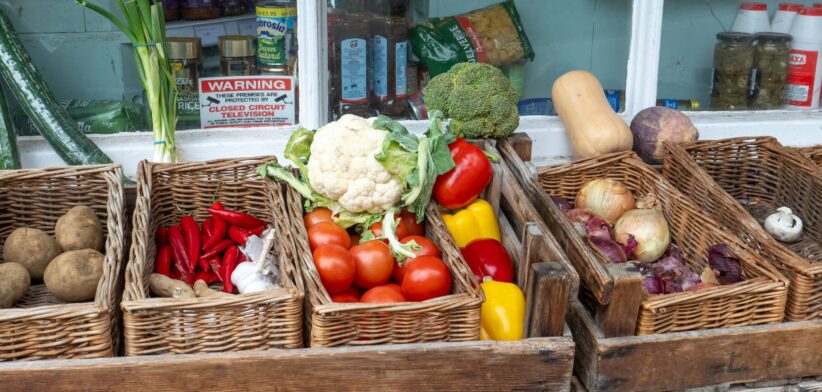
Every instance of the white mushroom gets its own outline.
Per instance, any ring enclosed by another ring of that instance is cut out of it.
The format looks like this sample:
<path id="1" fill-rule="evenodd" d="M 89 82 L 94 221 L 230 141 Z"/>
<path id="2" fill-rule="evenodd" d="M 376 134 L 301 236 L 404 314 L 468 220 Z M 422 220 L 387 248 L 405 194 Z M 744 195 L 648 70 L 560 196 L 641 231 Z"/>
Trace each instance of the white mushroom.
<path id="1" fill-rule="evenodd" d="M 790 208 L 782 206 L 776 210 L 778 211 L 770 215 L 765 219 L 764 226 L 765 230 L 778 241 L 789 243 L 797 242 L 801 237 L 803 230 L 803 222 L 799 217 L 793 214 Z"/>

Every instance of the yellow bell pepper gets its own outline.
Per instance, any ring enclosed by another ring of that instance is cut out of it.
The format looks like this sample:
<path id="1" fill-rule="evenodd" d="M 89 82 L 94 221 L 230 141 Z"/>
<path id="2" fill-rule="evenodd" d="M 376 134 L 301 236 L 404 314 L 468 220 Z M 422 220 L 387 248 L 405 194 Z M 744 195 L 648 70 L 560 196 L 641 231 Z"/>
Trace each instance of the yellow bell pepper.
<path id="1" fill-rule="evenodd" d="M 485 295 L 485 300 L 481 308 L 481 327 L 480 336 L 481 340 L 518 340 L 523 338 L 523 334 L 525 311 L 525 301 L 523 293 L 516 284 L 487 280 L 480 285 Z"/>
<path id="2" fill-rule="evenodd" d="M 491 238 L 500 241 L 500 231 L 497 219 L 491 206 L 486 200 L 478 199 L 473 202 L 463 209 L 453 214 L 443 214 L 443 220 L 446 226 L 454 238 L 457 246 L 462 248 L 475 239 L 480 239 Z"/>

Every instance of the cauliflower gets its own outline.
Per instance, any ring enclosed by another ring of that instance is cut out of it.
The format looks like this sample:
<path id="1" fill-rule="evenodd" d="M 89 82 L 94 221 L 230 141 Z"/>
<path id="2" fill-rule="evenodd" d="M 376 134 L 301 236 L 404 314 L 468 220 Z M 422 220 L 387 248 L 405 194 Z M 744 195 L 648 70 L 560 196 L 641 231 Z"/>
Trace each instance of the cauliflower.
<path id="1" fill-rule="evenodd" d="M 346 115 L 316 131 L 299 128 L 291 134 L 283 155 L 296 165 L 300 174 L 300 179 L 290 170 L 273 161 L 259 167 L 257 173 L 286 183 L 303 196 L 306 210 L 323 207 L 332 210 L 334 221 L 344 227 L 359 225 L 363 230 L 396 208 L 403 207 L 416 214 L 418 222 L 422 220 L 431 197 L 432 189 L 437 176 L 455 167 L 448 146 L 456 137 L 441 130 L 441 112 L 433 111 L 430 129 L 424 135 L 412 135 L 400 124 L 384 116 L 368 120 L 352 115 Z"/>
<path id="2" fill-rule="evenodd" d="M 399 202 L 403 192 L 403 182 L 394 176 L 373 156 L 381 151 L 387 131 L 372 128 L 373 119 L 368 120 L 352 115 L 344 115 L 339 120 L 328 124 L 316 131 L 310 150 L 311 158 L 307 164 L 309 181 L 314 191 L 323 196 L 338 202 L 343 209 L 355 213 L 363 212 L 378 213 L 387 210 Z"/>

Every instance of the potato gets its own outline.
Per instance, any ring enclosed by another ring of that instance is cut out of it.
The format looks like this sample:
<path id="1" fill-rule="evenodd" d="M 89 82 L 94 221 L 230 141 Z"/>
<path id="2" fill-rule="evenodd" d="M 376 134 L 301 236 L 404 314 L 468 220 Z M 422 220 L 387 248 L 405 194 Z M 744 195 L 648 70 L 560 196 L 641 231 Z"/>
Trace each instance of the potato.
<path id="1" fill-rule="evenodd" d="M 155 273 L 150 275 L 149 286 L 150 292 L 156 296 L 171 298 L 196 298 L 196 295 L 192 288 L 182 281 L 173 279 L 161 274 Z"/>
<path id="2" fill-rule="evenodd" d="M 3 253 L 4 261 L 8 263 L 18 263 L 26 268 L 31 278 L 36 279 L 41 279 L 48 264 L 57 256 L 61 253 L 61 249 L 56 240 L 52 237 L 42 230 L 31 228 L 18 228 L 11 233 L 7 238 L 4 246 Z"/>
<path id="3" fill-rule="evenodd" d="M 102 224 L 92 209 L 86 206 L 75 206 L 59 219 L 55 226 L 55 235 L 58 243 L 64 251 L 88 249 L 101 250 L 104 244 L 102 230 Z"/>
<path id="4" fill-rule="evenodd" d="M 26 267 L 18 263 L 7 263 L 0 264 L 0 308 L 10 308 L 25 295 L 30 285 L 31 280 Z"/>
<path id="5" fill-rule="evenodd" d="M 65 252 L 56 257 L 47 267 L 44 274 L 44 280 L 48 290 L 59 299 L 70 302 L 79 302 L 94 299 L 98 283 L 103 273 L 104 255 L 94 249 L 85 249 Z"/>
<path id="6" fill-rule="evenodd" d="M 235 295 L 215 290 L 210 288 L 206 282 L 199 278 L 194 284 L 193 288 L 195 293 L 197 297 L 232 297 Z"/>

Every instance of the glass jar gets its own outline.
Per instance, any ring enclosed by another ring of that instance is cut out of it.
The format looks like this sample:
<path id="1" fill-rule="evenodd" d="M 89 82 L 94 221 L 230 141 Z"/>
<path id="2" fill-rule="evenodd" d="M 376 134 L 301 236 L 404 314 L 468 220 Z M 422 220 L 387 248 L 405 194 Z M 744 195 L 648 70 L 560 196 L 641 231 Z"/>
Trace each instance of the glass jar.
<path id="1" fill-rule="evenodd" d="M 760 33 L 755 35 L 754 58 L 754 80 L 750 105 L 754 109 L 777 109 L 783 105 L 786 86 L 791 43 L 792 39 L 791 35 L 780 33 Z"/>
<path id="2" fill-rule="evenodd" d="M 221 74 L 224 76 L 248 76 L 257 74 L 256 59 L 256 54 L 254 46 L 254 37 L 243 35 L 228 35 L 226 36 L 220 36 L 218 40 L 218 45 L 220 53 L 220 62 Z"/>
<path id="3" fill-rule="evenodd" d="M 179 19 L 180 15 L 180 9 L 178 0 L 162 0 L 163 7 L 164 19 L 166 21 L 171 21 Z"/>
<path id="4" fill-rule="evenodd" d="M 754 38 L 752 34 L 733 32 L 721 32 L 716 35 L 717 41 L 714 52 L 714 64 L 711 97 L 711 107 L 720 110 L 735 110 L 746 109 L 751 85 L 751 78 L 754 60 L 754 49 L 753 42 Z"/>
<path id="5" fill-rule="evenodd" d="M 295 0 L 265 0 L 256 2 L 256 11 L 258 47 L 257 53 L 259 65 L 269 68 L 279 68 L 283 74 L 287 74 L 289 67 L 296 59 L 296 35 L 297 9 Z"/>
<path id="6" fill-rule="evenodd" d="M 183 19 L 192 20 L 197 20 L 210 19 L 220 17 L 222 8 L 219 0 L 182 0 L 181 9 Z"/>
<path id="7" fill-rule="evenodd" d="M 248 0 L 222 0 L 222 10 L 223 16 L 233 16 L 244 15 L 249 12 L 249 4 Z"/>
<path id="8" fill-rule="evenodd" d="M 178 93 L 176 99 L 177 114 L 178 120 L 177 125 L 178 129 L 198 128 L 200 126 L 199 80 L 203 72 L 201 40 L 199 37 L 167 37 L 168 44 L 169 62 L 173 70 Z"/>
<path id="9" fill-rule="evenodd" d="M 370 23 L 373 78 L 373 88 L 371 92 L 372 107 L 381 114 L 393 117 L 406 116 L 409 107 L 405 99 L 408 95 L 407 83 L 408 49 L 408 23 L 406 18 L 386 16 L 373 16 Z"/>

